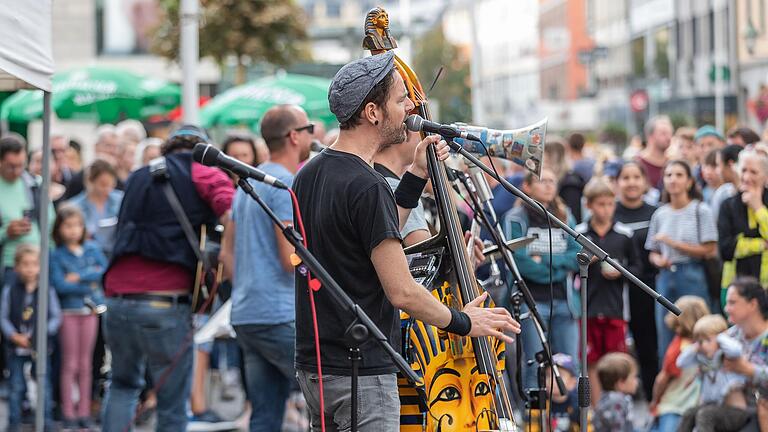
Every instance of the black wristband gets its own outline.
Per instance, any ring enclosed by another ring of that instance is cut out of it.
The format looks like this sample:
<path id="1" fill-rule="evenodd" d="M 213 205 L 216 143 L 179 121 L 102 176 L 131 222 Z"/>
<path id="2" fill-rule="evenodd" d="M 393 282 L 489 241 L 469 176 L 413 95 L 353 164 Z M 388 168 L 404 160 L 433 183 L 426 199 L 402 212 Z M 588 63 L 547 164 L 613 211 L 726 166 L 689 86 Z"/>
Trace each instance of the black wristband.
<path id="1" fill-rule="evenodd" d="M 465 312 L 459 311 L 455 309 L 449 308 L 451 315 L 451 320 L 448 326 L 444 327 L 442 330 L 462 336 L 466 336 L 471 330 L 472 323 L 469 317 Z"/>
<path id="2" fill-rule="evenodd" d="M 417 207 L 422 193 L 427 183 L 427 179 L 423 179 L 415 175 L 410 172 L 406 171 L 394 193 L 397 205 L 403 208 L 413 209 Z"/>

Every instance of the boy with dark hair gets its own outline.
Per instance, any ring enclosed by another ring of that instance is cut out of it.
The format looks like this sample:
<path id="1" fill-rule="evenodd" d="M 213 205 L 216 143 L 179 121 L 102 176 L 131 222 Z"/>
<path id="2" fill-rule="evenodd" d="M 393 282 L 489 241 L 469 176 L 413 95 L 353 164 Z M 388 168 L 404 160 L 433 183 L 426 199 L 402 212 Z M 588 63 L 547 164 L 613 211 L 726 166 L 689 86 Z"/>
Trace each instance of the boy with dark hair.
<path id="1" fill-rule="evenodd" d="M 600 358 L 610 352 L 626 352 L 625 342 L 627 322 L 624 312 L 624 300 L 625 282 L 618 271 L 605 262 L 591 264 L 589 268 L 587 295 L 588 302 L 587 331 L 588 346 L 587 353 L 590 375 L 593 375 L 595 365 Z M 591 216 L 589 220 L 577 226 L 576 230 L 590 239 L 617 260 L 626 264 L 634 261 L 634 251 L 631 240 L 632 230 L 620 223 L 612 221 L 616 207 L 616 196 L 609 183 L 601 178 L 595 177 L 585 187 L 584 194 Z M 600 386 L 593 386 L 595 401 L 599 398 Z"/>
<path id="2" fill-rule="evenodd" d="M 740 152 L 744 149 L 741 145 L 731 144 L 718 151 L 716 158 L 716 163 L 717 171 L 723 182 L 714 192 L 710 201 L 710 207 L 715 218 L 717 221 L 720 207 L 724 201 L 734 195 L 738 192 L 739 176 L 736 167 Z"/>
<path id="3" fill-rule="evenodd" d="M 17 247 L 14 257 L 14 265 L 15 277 L 8 281 L 8 285 L 3 290 L 0 306 L 0 327 L 4 338 L 9 339 L 8 366 L 10 373 L 10 391 L 8 401 L 8 431 L 20 431 L 21 424 L 22 404 L 27 391 L 24 373 L 24 366 L 35 359 L 49 359 L 49 353 L 34 353 L 36 341 L 39 334 L 36 328 L 38 301 L 37 291 L 40 268 L 38 247 L 26 244 L 22 244 Z M 57 333 L 61 320 L 61 313 L 57 297 L 53 289 L 49 289 L 48 322 L 46 334 L 50 339 Z M 45 407 L 46 431 L 52 422 L 51 399 L 51 381 L 45 383 L 46 399 Z"/>
<path id="4" fill-rule="evenodd" d="M 632 397 L 638 388 L 638 380 L 637 376 L 638 368 L 634 358 L 625 353 L 614 352 L 603 356 L 597 365 L 597 374 L 600 385 L 605 391 L 599 400 L 596 408 L 593 423 L 595 432 L 633 432 L 632 413 Z"/>
<path id="5" fill-rule="evenodd" d="M 586 141 L 584 135 L 580 133 L 573 133 L 568 138 L 567 153 L 572 166 L 572 170 L 581 177 L 585 183 L 591 179 L 594 171 L 595 160 L 584 156 L 583 151 Z"/>

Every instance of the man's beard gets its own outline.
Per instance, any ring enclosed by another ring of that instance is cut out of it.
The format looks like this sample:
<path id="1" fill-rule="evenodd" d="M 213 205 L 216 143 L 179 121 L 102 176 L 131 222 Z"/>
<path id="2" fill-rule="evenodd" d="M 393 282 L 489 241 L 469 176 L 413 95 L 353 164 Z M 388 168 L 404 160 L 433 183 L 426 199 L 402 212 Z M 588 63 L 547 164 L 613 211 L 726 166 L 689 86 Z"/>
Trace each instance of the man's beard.
<path id="1" fill-rule="evenodd" d="M 389 122 L 389 116 L 385 112 L 383 125 L 381 131 L 381 141 L 377 152 L 381 152 L 392 146 L 404 143 L 407 138 L 407 130 L 404 122 L 399 122 L 393 124 Z"/>
<path id="2" fill-rule="evenodd" d="M 309 159 L 311 152 L 311 148 L 309 147 L 306 148 L 301 150 L 301 152 L 299 156 L 300 160 L 300 162 L 303 162 Z"/>

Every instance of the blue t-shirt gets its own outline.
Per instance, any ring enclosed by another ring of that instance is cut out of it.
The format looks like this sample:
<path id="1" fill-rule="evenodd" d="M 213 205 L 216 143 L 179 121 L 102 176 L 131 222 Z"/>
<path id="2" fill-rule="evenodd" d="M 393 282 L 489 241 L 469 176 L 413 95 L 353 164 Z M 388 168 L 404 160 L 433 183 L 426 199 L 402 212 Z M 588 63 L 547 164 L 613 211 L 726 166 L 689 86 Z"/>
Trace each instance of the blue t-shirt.
<path id="1" fill-rule="evenodd" d="M 235 257 L 231 320 L 232 325 L 261 324 L 280 324 L 295 320 L 295 302 L 294 271 L 288 272 L 283 268 L 277 255 L 278 251 L 276 234 L 272 221 L 256 202 L 239 188 L 234 198 L 231 217 L 235 224 Z M 249 179 L 254 190 L 271 209 L 281 221 L 293 221 L 292 201 L 289 192 Z M 294 177 L 284 166 L 271 162 L 260 164 L 259 169 L 290 186 Z"/>

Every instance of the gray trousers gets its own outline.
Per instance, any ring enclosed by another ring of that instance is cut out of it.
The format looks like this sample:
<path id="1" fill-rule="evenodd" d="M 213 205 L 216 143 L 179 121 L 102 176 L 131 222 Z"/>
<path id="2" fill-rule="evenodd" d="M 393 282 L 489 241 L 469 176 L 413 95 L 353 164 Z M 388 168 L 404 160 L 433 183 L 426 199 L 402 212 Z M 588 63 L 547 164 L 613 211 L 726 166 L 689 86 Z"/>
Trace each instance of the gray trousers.
<path id="1" fill-rule="evenodd" d="M 692 432 L 695 426 L 696 432 L 739 432 L 748 421 L 751 414 L 747 411 L 742 409 L 716 404 L 708 403 L 690 409 L 685 412 L 682 417 L 678 428 L 678 432 Z"/>
<path id="2" fill-rule="evenodd" d="M 400 406 L 397 383 L 397 379 L 395 373 L 386 375 L 360 376 L 358 380 L 358 430 L 369 432 L 390 432 L 399 430 L 400 420 Z M 330 432 L 343 432 L 351 430 L 351 377 L 347 376 L 329 375 L 323 375 L 323 385 L 325 408 L 325 420 L 326 430 Z M 306 400 L 311 418 L 311 432 L 319 432 L 321 427 L 318 379 L 317 373 L 297 370 L 297 379 Z"/>

